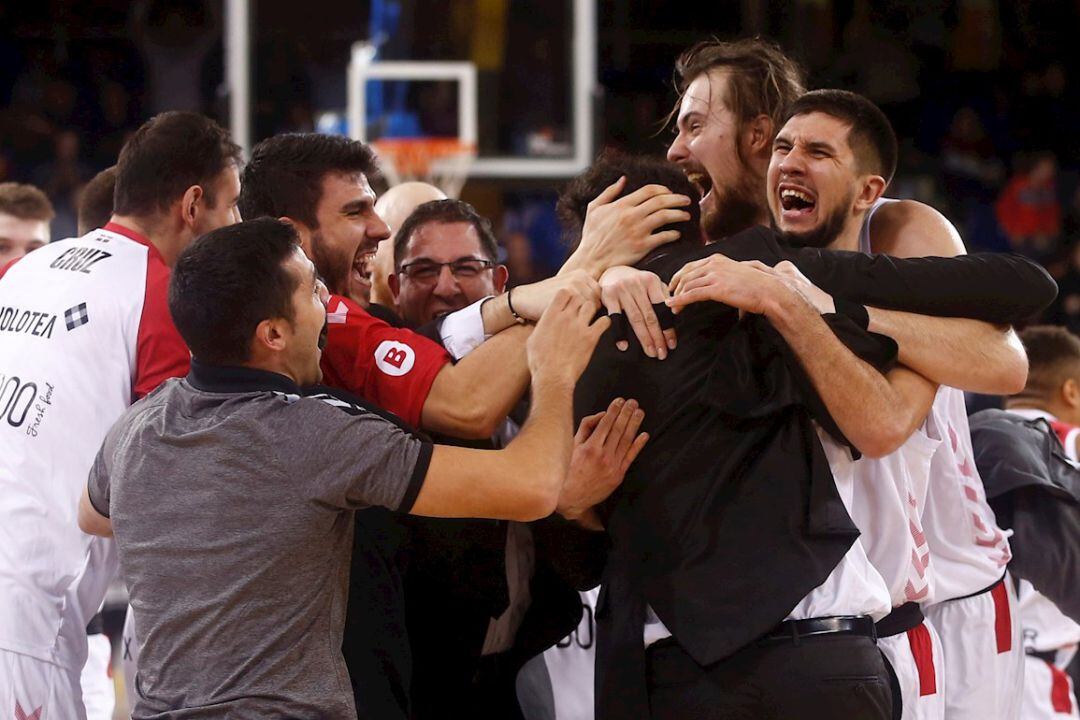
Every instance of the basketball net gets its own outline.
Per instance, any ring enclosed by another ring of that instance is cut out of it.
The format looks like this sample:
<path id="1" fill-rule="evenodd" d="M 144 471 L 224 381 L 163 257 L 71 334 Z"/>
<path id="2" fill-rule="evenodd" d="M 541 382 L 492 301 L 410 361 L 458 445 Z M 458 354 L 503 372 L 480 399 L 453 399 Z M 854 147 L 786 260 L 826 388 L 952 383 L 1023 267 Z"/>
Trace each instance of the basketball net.
<path id="1" fill-rule="evenodd" d="M 476 156 L 476 149 L 473 144 L 462 142 L 459 138 L 439 137 L 417 137 L 413 138 L 382 138 L 371 143 L 380 159 L 383 172 L 391 186 L 407 181 L 416 180 L 427 182 L 439 188 L 450 198 L 458 198 L 466 180 L 471 163 Z"/>

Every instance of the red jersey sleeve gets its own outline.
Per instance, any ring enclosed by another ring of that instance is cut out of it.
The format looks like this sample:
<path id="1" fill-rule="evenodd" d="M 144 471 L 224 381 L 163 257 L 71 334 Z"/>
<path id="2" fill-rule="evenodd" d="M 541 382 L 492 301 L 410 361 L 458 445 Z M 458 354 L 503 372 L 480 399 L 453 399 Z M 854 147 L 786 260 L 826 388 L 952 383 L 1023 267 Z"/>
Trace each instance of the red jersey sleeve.
<path id="1" fill-rule="evenodd" d="M 328 307 L 328 335 L 321 362 L 326 384 L 349 391 L 395 414 L 414 427 L 419 427 L 422 410 L 436 376 L 452 359 L 440 345 L 410 330 L 396 328 L 370 315 L 358 305 L 345 298 L 332 295 Z"/>
<path id="2" fill-rule="evenodd" d="M 144 301 L 139 326 L 136 353 L 136 372 L 133 385 L 133 396 L 137 400 L 150 393 L 165 380 L 186 375 L 190 366 L 190 354 L 171 317 L 167 299 L 170 270 L 152 250 L 147 260 L 147 275 Z"/>

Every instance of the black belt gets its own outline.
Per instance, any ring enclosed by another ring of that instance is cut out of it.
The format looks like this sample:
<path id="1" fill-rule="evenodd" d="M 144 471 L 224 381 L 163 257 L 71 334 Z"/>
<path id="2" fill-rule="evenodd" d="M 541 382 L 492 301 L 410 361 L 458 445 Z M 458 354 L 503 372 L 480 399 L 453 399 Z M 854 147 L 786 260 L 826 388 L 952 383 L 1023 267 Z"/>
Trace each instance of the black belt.
<path id="1" fill-rule="evenodd" d="M 843 634 L 864 636 L 876 640 L 877 636 L 874 621 L 868 616 L 838 616 L 784 621 L 771 631 L 760 638 L 759 642 L 790 641 L 797 642 L 800 638 L 825 635 Z"/>
<path id="2" fill-rule="evenodd" d="M 1000 584 L 1004 582 L 1005 577 L 1005 573 L 997 581 L 986 587 L 973 593 L 945 601 L 948 602 L 966 599 L 978 596 L 991 591 Z"/>
<path id="3" fill-rule="evenodd" d="M 876 623 L 877 638 L 884 638 L 899 635 L 920 625 L 924 620 L 924 616 L 918 603 L 909 602 L 893 609 L 889 614 Z"/>
<path id="4" fill-rule="evenodd" d="M 1056 664 L 1057 652 L 1056 650 L 1043 651 L 1039 651 L 1032 649 L 1028 649 L 1024 652 L 1028 655 L 1052 664 Z"/>

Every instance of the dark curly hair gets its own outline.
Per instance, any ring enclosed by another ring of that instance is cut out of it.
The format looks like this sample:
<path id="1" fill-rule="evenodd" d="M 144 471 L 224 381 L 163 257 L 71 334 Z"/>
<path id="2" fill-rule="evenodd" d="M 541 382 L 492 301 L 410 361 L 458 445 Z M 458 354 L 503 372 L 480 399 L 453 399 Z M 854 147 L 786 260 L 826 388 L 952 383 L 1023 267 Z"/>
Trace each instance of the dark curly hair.
<path id="1" fill-rule="evenodd" d="M 680 242 L 701 244 L 699 190 L 677 165 L 655 157 L 606 151 L 586 171 L 569 182 L 560 195 L 555 209 L 563 228 L 563 239 L 572 254 L 580 242 L 588 204 L 606 188 L 625 175 L 626 181 L 621 196 L 629 194 L 647 185 L 654 184 L 663 185 L 673 192 L 685 195 L 692 199 L 690 206 L 683 208 L 692 215 L 689 220 L 662 227 L 658 230 L 677 230 L 681 232 Z"/>

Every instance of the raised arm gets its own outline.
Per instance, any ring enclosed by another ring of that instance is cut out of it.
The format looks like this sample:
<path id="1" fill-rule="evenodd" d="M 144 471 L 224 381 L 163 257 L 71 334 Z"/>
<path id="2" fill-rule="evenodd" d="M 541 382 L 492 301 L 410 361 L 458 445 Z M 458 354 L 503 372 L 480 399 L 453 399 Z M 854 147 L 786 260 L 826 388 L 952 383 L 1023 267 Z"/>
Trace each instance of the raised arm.
<path id="1" fill-rule="evenodd" d="M 1028 369 L 1027 357 L 1019 338 L 1010 326 L 1001 326 L 979 321 L 960 318 L 941 318 L 868 307 L 870 330 L 894 338 L 899 346 L 899 362 L 937 383 L 971 392 L 990 394 L 1015 394 L 1025 386 Z"/>
<path id="2" fill-rule="evenodd" d="M 424 429 L 459 438 L 489 438 L 529 387 L 529 374 L 525 348 L 532 326 L 519 324 L 509 308 L 509 292 L 483 303 L 480 315 L 485 335 L 493 336 L 472 350 L 457 363 L 444 366 L 435 378 L 421 411 L 421 424 Z M 577 272 L 512 289 L 514 310 L 526 321 L 538 321 L 558 292 L 570 292 L 586 302 L 594 302 L 599 295 L 599 286 L 586 273 Z"/>
<path id="3" fill-rule="evenodd" d="M 522 340 L 525 331 L 515 329 L 520 320 L 537 321 L 555 293 L 566 286 L 583 296 L 600 293 L 596 280 L 610 267 L 635 262 L 657 246 L 678 238 L 678 230 L 659 230 L 662 226 L 690 218 L 683 208 L 692 201 L 659 185 L 648 185 L 619 198 L 624 181 L 620 179 L 589 204 L 580 245 L 554 278 L 518 287 L 484 302 L 479 308 L 484 336 L 491 337 L 457 364 L 443 369 L 435 379 L 422 411 L 423 428 L 464 439 L 489 437 L 526 389 L 528 381 Z M 652 274 L 644 273 L 654 281 L 619 286 L 605 293 L 605 304 L 610 312 L 624 313 L 647 349 L 662 359 L 675 343 L 674 331 L 662 332 L 650 305 L 664 300 L 662 285 Z"/>
<path id="4" fill-rule="evenodd" d="M 442 517 L 486 517 L 529 521 L 545 517 L 558 507 L 573 447 L 572 399 L 574 386 L 588 361 L 599 337 L 610 323 L 605 317 L 590 325 L 598 305 L 562 289 L 555 297 L 528 343 L 528 364 L 532 379 L 532 406 L 529 418 L 517 437 L 504 450 L 492 451 L 436 446 L 421 489 L 411 510 L 412 514 Z"/>

